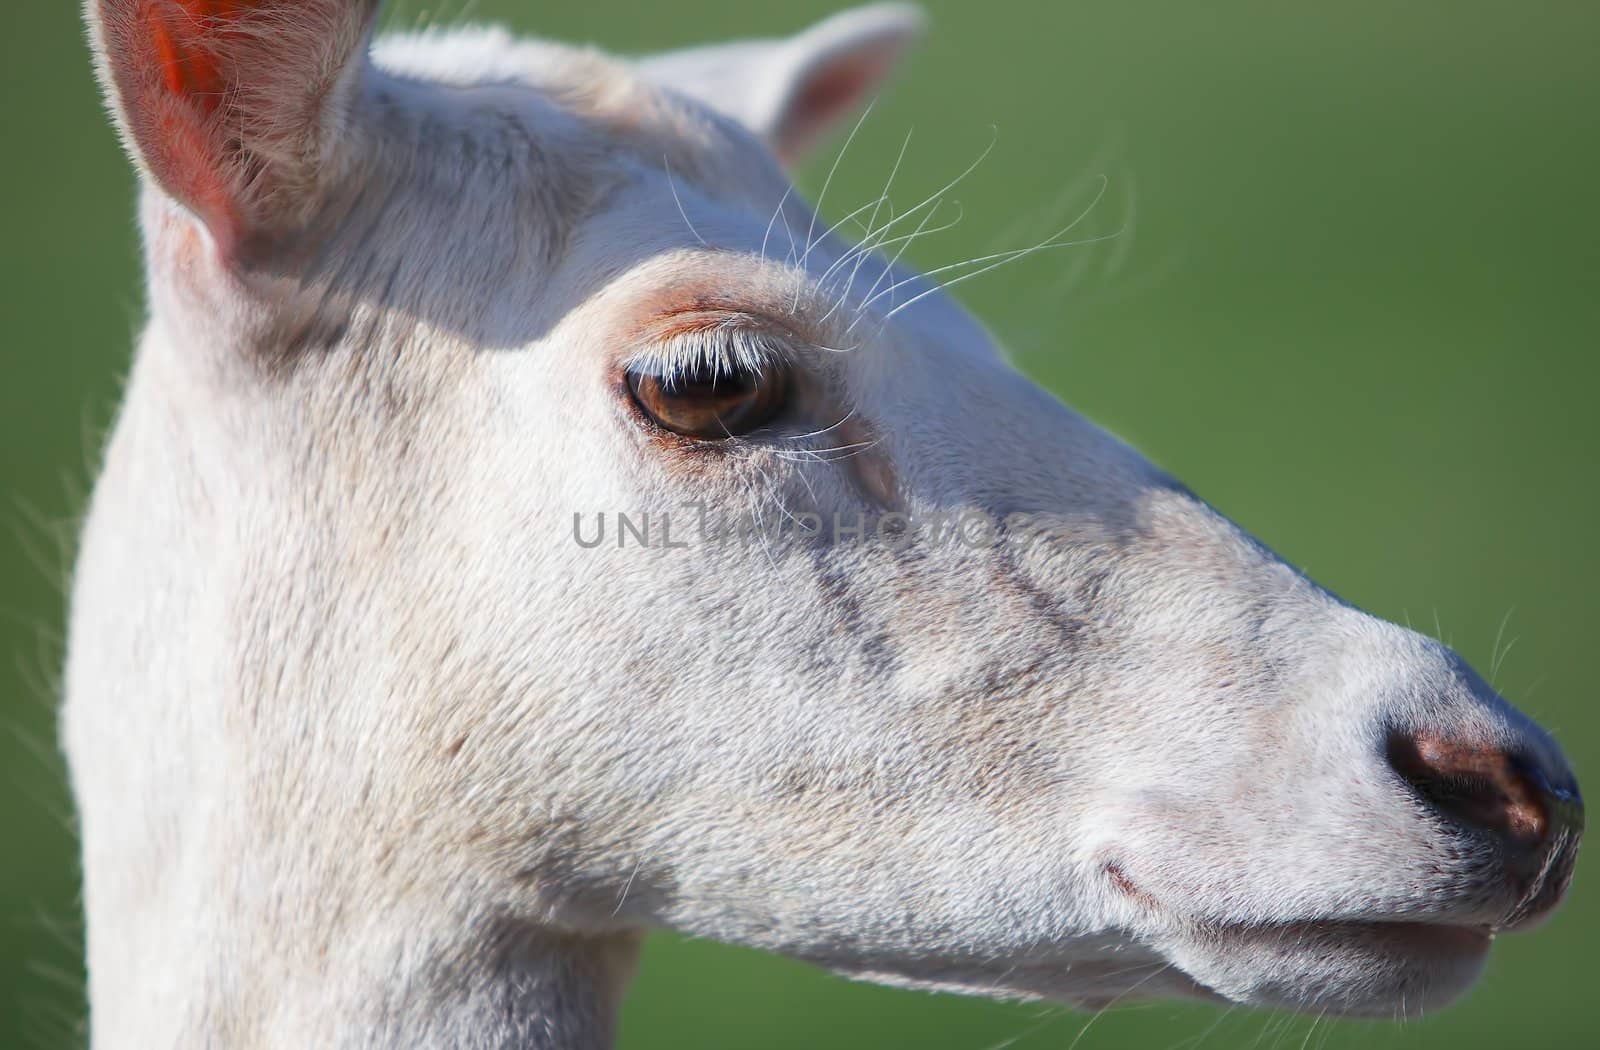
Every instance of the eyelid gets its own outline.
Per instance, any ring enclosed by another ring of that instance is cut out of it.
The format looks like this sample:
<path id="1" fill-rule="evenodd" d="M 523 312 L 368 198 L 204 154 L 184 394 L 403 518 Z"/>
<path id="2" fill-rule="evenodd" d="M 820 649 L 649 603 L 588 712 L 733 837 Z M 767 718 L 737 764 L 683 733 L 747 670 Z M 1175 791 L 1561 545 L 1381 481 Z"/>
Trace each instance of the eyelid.
<path id="1" fill-rule="evenodd" d="M 647 334 L 643 345 L 622 361 L 623 370 L 666 378 L 711 366 L 714 371 L 765 373 L 770 368 L 791 366 L 797 357 L 796 336 L 765 319 L 748 314 L 718 311 L 692 314 L 674 314 L 659 330 Z"/>

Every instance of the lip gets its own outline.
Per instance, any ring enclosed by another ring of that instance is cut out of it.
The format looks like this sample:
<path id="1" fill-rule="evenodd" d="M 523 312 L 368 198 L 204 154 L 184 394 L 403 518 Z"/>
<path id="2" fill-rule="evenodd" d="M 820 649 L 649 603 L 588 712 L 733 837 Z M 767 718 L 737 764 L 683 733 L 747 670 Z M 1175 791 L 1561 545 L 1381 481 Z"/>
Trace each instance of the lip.
<path id="1" fill-rule="evenodd" d="M 1403 920 L 1338 920 L 1249 925 L 1193 923 L 1167 949 L 1181 970 L 1218 997 L 1233 1002 L 1352 1017 L 1388 1017 L 1405 1010 L 1437 1009 L 1459 998 L 1481 975 L 1496 934 L 1489 927 Z"/>
<path id="2" fill-rule="evenodd" d="M 1199 919 L 1184 923 L 1200 934 L 1227 941 L 1260 939 L 1264 937 L 1333 937 L 1342 940 L 1387 942 L 1395 947 L 1420 955 L 1481 955 L 1491 947 L 1497 932 L 1496 927 L 1480 924 L 1430 922 L 1406 919 L 1382 920 L 1313 919 L 1274 923 L 1244 923 Z M 1137 885 L 1119 863 L 1105 864 L 1105 874 L 1119 893 L 1135 901 L 1148 911 L 1171 914 L 1150 893 Z"/>
<path id="3" fill-rule="evenodd" d="M 1255 940 L 1264 935 L 1276 937 L 1330 939 L 1343 943 L 1360 944 L 1384 948 L 1413 956 L 1436 958 L 1483 956 L 1491 947 L 1497 933 L 1489 926 L 1405 921 L 1311 921 L 1249 926 L 1225 924 L 1205 924 L 1217 936 L 1223 939 Z"/>
<path id="4" fill-rule="evenodd" d="M 1441 1006 L 1465 992 L 1479 976 L 1499 929 L 1486 923 L 1423 920 L 1412 917 L 1374 918 L 1308 918 L 1278 921 L 1243 922 L 1178 915 L 1136 883 L 1118 863 L 1104 869 L 1113 886 L 1165 929 L 1151 942 L 1210 998 L 1292 1008 L 1329 1010 L 1343 1016 L 1386 1016 L 1393 1006 L 1383 989 L 1406 988 L 1418 1001 Z M 1339 971 L 1364 976 L 1352 981 L 1340 980 Z"/>
<path id="5" fill-rule="evenodd" d="M 1280 923 L 1242 924 L 1206 922 L 1190 924 L 1182 937 L 1191 943 L 1212 945 L 1212 949 L 1230 955 L 1250 953 L 1263 957 L 1298 955 L 1310 948 L 1326 957 L 1352 956 L 1375 960 L 1382 959 L 1405 967 L 1430 969 L 1480 965 L 1491 949 L 1497 932 L 1487 926 L 1407 921 L 1306 920 Z"/>
<path id="6" fill-rule="evenodd" d="M 1492 927 L 1404 922 L 1355 924 L 1366 927 L 1366 932 L 1380 936 L 1386 936 L 1418 954 L 1445 955 L 1481 955 L 1487 952 L 1493 944 L 1496 934 Z"/>

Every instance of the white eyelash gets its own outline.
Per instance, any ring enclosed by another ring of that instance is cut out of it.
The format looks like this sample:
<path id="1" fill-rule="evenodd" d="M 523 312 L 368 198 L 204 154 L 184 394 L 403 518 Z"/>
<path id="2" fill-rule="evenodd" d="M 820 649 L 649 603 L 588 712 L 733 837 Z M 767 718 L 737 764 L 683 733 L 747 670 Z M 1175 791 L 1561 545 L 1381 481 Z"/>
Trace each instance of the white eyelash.
<path id="1" fill-rule="evenodd" d="M 742 319 L 730 318 L 708 326 L 681 333 L 641 349 L 624 361 L 623 366 L 629 372 L 652 375 L 669 384 L 686 376 L 703 376 L 708 368 L 714 378 L 738 375 L 763 375 L 770 369 L 789 364 L 795 357 L 793 349 L 779 337 Z"/>

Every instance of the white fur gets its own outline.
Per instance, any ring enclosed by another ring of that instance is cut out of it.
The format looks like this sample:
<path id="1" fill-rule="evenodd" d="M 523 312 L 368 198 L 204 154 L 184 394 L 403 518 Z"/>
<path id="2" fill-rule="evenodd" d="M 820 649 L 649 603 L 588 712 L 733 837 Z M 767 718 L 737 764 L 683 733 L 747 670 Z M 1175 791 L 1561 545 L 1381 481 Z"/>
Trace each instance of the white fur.
<path id="1" fill-rule="evenodd" d="M 815 283 L 849 246 L 789 244 L 818 227 L 751 131 L 779 142 L 794 79 L 851 45 L 900 47 L 915 26 L 900 8 L 875 8 L 780 44 L 628 64 L 496 32 L 452 31 L 383 40 L 353 67 L 348 109 L 302 229 L 237 258 L 150 178 L 143 206 L 152 312 L 92 506 L 76 581 L 64 733 L 82 818 L 95 1046 L 603 1046 L 640 937 L 659 927 L 776 951 L 878 981 L 1097 1005 L 1127 994 L 1204 996 L 1370 1015 L 1439 1004 L 1468 986 L 1482 961 L 1409 949 L 1370 920 L 1494 924 L 1512 904 L 1486 883 L 1485 855 L 1421 809 L 1383 761 L 1386 726 L 1466 730 L 1561 761 L 1552 743 L 1437 644 L 1340 604 L 1141 458 L 1021 378 L 947 295 L 888 317 L 890 300 L 858 312 L 870 281 Z M 708 296 L 768 319 L 823 406 L 779 435 L 708 451 L 651 435 L 616 391 L 617 368 L 639 355 L 669 354 L 651 320 Z M 695 502 L 722 516 L 754 512 L 882 523 L 966 512 L 1031 524 L 1035 542 L 1003 545 L 829 541 L 585 548 L 573 540 L 573 515 L 668 513 L 683 540 Z"/>

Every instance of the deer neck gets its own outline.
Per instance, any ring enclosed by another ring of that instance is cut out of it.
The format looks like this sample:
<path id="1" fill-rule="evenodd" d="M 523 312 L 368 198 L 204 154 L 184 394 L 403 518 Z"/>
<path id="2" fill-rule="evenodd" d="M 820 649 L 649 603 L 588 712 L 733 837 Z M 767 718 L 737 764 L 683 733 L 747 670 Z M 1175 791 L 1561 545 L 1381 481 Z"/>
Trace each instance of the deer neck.
<path id="1" fill-rule="evenodd" d="M 372 1048 L 473 1047 L 487 1050 L 604 1050 L 612 1046 L 622 994 L 636 962 L 639 940 L 632 936 L 582 940 L 537 930 L 492 927 L 442 942 L 416 927 L 394 931 L 387 944 L 370 938 L 361 947 L 337 946 L 329 958 L 318 945 L 263 957 L 257 946 L 241 959 L 236 951 L 212 946 L 230 943 L 231 930 L 212 943 L 202 930 L 181 930 L 165 940 L 140 935 L 140 965 L 113 973 L 90 966 L 93 1047 L 199 1046 Z M 110 923 L 91 930 L 91 952 L 104 962 Z M 185 946 L 187 934 L 209 942 L 204 950 Z"/>
<path id="2" fill-rule="evenodd" d="M 580 939 L 534 930 L 505 927 L 469 936 L 431 958 L 424 952 L 409 960 L 403 938 L 388 974 L 370 969 L 353 975 L 348 1014 L 335 1002 L 332 1016 L 314 1019 L 300 1039 L 298 1029 L 286 1040 L 270 1034 L 263 1045 L 313 1045 L 399 1048 L 471 1046 L 494 1050 L 601 1050 L 612 1047 L 622 994 L 637 959 L 638 938 Z"/>

